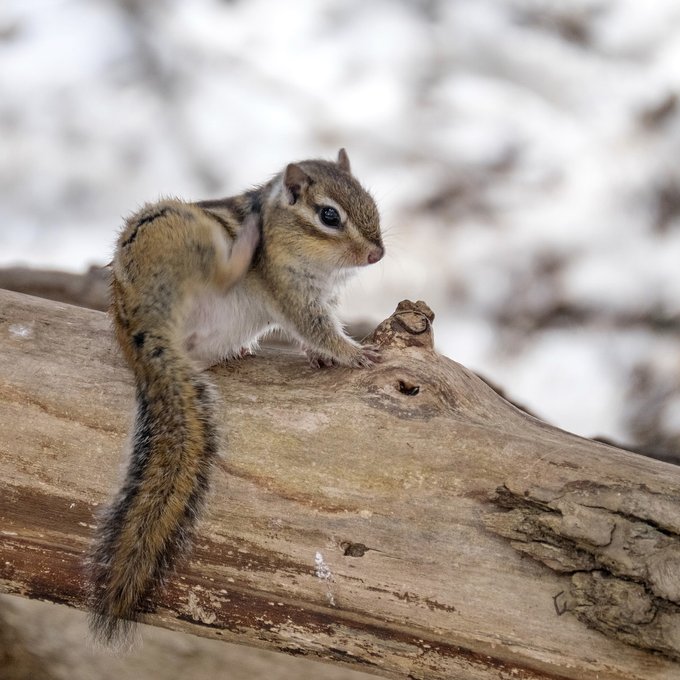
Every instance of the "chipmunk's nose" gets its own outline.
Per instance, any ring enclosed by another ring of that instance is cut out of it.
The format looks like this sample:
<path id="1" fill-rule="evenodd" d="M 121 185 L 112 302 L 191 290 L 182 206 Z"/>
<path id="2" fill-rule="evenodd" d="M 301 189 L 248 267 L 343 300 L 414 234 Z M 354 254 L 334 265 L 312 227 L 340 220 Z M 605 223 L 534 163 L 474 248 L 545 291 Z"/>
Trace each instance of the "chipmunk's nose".
<path id="1" fill-rule="evenodd" d="M 381 246 L 375 246 L 369 253 L 367 259 L 368 264 L 373 264 L 381 260 L 384 255 L 384 248 Z"/>

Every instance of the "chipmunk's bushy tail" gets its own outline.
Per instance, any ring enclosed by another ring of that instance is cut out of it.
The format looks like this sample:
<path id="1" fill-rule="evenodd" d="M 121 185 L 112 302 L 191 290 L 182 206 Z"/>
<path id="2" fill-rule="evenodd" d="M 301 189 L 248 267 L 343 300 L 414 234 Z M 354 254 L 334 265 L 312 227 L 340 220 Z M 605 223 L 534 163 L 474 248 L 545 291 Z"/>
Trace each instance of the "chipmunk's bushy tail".
<path id="1" fill-rule="evenodd" d="M 91 559 L 91 629 L 96 640 L 107 644 L 124 645 L 130 641 L 132 628 L 144 599 L 162 580 L 177 555 L 186 547 L 207 489 L 210 470 L 218 451 L 218 437 L 215 423 L 213 387 L 203 375 L 195 371 L 186 357 L 164 338 L 140 333 L 134 339 L 145 356 L 137 373 L 137 412 L 130 459 L 124 482 L 113 502 L 100 519 L 96 544 Z"/>

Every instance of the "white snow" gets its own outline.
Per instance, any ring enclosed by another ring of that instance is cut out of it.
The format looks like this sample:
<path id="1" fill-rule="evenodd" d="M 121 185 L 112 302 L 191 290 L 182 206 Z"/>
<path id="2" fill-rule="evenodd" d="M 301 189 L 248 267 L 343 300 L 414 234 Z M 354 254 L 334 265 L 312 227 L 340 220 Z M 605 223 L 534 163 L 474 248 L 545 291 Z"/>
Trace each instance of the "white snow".
<path id="1" fill-rule="evenodd" d="M 10 334 L 15 337 L 28 339 L 33 336 L 33 324 L 11 324 L 8 329 Z"/>
<path id="2" fill-rule="evenodd" d="M 326 562 L 321 552 L 317 551 L 315 554 L 315 574 L 317 578 L 326 583 L 326 599 L 331 606 L 335 606 L 336 604 L 331 584 L 333 580 L 333 576 L 330 568 Z"/>
<path id="3" fill-rule="evenodd" d="M 325 561 L 323 556 L 321 552 L 317 551 L 315 554 L 315 573 L 318 578 L 324 580 L 330 580 L 332 576 L 331 570 Z"/>

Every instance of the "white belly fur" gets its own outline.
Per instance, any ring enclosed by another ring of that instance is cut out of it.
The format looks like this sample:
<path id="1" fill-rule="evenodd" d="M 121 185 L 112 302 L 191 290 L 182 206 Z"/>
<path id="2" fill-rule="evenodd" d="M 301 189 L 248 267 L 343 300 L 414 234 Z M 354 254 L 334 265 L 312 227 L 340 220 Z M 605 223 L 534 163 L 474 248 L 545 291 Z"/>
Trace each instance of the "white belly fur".
<path id="1" fill-rule="evenodd" d="M 205 369 L 223 360 L 237 356 L 243 348 L 252 349 L 257 345 L 258 338 L 277 327 L 266 309 L 256 303 L 257 297 L 249 294 L 243 283 L 236 286 L 225 295 L 206 290 L 196 293 L 189 302 L 184 327 L 184 343 L 192 359 Z"/>

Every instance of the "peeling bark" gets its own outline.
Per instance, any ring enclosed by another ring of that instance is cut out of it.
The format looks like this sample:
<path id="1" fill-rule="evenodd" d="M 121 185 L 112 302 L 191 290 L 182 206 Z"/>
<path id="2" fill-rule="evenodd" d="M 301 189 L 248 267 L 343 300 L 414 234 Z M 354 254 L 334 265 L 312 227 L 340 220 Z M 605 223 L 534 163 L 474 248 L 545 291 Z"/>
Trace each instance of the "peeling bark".
<path id="1" fill-rule="evenodd" d="M 679 468 L 580 438 L 548 426 L 513 407 L 469 371 L 433 351 L 432 312 L 422 303 L 404 303 L 375 330 L 372 340 L 383 346 L 384 362 L 371 370 L 330 369 L 313 371 L 300 354 L 274 350 L 211 370 L 220 392 L 226 445 L 193 547 L 163 588 L 148 600 L 144 620 L 155 625 L 322 659 L 394 678 L 666 680 L 677 678 L 678 534 Z M 84 594 L 82 559 L 92 537 L 97 507 L 109 498 L 118 481 L 133 404 L 133 383 L 115 348 L 105 315 L 2 291 L 0 309 L 0 590 L 83 608 Z"/>
<path id="2" fill-rule="evenodd" d="M 496 491 L 492 501 L 509 512 L 488 514 L 485 521 L 488 528 L 509 539 L 516 550 L 532 557 L 557 572 L 572 574 L 567 590 L 554 595 L 557 613 L 573 612 L 578 619 L 599 631 L 632 645 L 653 650 L 680 661 L 680 494 L 655 492 L 644 485 L 609 485 L 592 482 L 569 483 L 557 491 L 529 487 L 520 494 L 503 487 Z"/>

